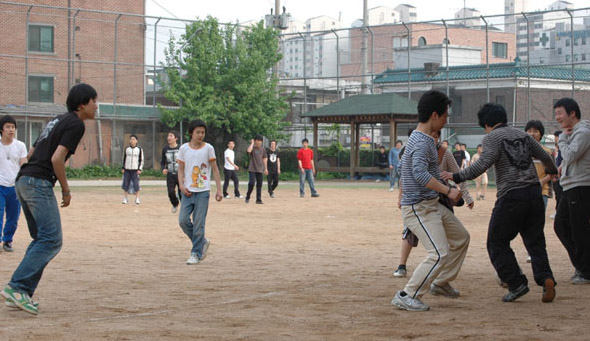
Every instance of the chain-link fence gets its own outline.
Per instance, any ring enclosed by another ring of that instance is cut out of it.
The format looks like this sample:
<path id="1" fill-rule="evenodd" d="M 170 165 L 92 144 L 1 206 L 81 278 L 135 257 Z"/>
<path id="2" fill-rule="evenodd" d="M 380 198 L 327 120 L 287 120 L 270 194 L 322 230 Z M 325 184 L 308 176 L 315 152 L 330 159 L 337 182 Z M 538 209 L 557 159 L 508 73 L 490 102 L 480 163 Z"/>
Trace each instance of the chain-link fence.
<path id="1" fill-rule="evenodd" d="M 543 11 L 421 22 L 393 22 L 375 26 L 311 30 L 323 24 L 305 25 L 281 33 L 279 47 L 283 57 L 276 70 L 282 90 L 289 95 L 290 109 L 285 119 L 291 123 L 285 131 L 288 138 L 280 143 L 285 146 L 298 146 L 305 136 L 312 141 L 313 128 L 310 121 L 300 115 L 343 98 L 363 93 L 394 93 L 417 100 L 423 92 L 434 88 L 447 93 L 453 101 L 448 130 L 442 134 L 453 143 L 459 140 L 474 149 L 483 134 L 476 121 L 476 112 L 484 102 L 495 102 L 506 106 L 510 123 L 522 127 L 530 119 L 541 119 L 549 134 L 557 129 L 552 108 L 554 101 L 563 97 L 573 97 L 578 101 L 584 115 L 590 106 L 590 16 L 588 8 L 577 9 L 564 7 Z M 50 117 L 65 110 L 64 105 L 69 87 L 80 82 L 90 83 L 98 90 L 101 113 L 98 122 L 87 123 L 87 135 L 73 161 L 75 165 L 94 164 L 118 164 L 129 134 L 141 135 L 140 142 L 146 154 L 146 166 L 156 166 L 168 129 L 161 123 L 156 104 L 175 105 L 164 98 L 158 81 L 164 73 L 165 52 L 172 38 L 180 47 L 193 39 L 184 35 L 186 26 L 195 20 L 145 16 L 144 1 L 111 2 L 96 9 L 67 8 L 67 1 L 54 1 L 61 6 L 40 5 L 38 1 L 23 1 L 19 3 L 0 1 L 0 112 L 18 116 L 20 138 L 30 146 Z M 389 148 L 394 141 L 387 125 L 374 124 L 361 126 L 362 147 L 372 151 L 382 144 Z M 350 128 L 333 125 L 319 125 L 319 147 L 328 147 L 337 139 L 344 148 L 350 147 Z M 398 138 L 404 141 L 410 124 L 401 124 L 397 130 Z"/>

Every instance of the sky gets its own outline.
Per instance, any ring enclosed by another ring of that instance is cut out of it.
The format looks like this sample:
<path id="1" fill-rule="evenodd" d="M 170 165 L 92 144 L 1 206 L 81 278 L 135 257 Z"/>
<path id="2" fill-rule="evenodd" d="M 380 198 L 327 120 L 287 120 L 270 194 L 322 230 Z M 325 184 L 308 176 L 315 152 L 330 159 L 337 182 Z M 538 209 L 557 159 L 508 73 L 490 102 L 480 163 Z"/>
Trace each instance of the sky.
<path id="1" fill-rule="evenodd" d="M 186 19 L 204 18 L 208 15 L 218 18 L 222 22 L 230 22 L 256 20 L 260 20 L 274 8 L 275 0 L 146 0 L 146 14 L 155 16 L 176 17 Z M 368 0 L 368 8 L 387 6 L 393 8 L 402 3 L 410 4 L 416 7 L 418 15 L 418 21 L 432 20 L 453 18 L 455 13 L 464 7 L 464 3 L 467 8 L 476 8 L 484 15 L 502 14 L 504 10 L 504 0 L 477 1 L 473 0 L 406 0 L 398 1 Z M 354 20 L 362 18 L 363 0 L 281 0 L 281 6 L 285 6 L 287 11 L 295 19 L 302 21 L 321 15 L 327 15 L 337 19 L 341 16 L 343 27 L 349 27 Z M 529 11 L 544 9 L 556 0 L 529 0 Z"/>

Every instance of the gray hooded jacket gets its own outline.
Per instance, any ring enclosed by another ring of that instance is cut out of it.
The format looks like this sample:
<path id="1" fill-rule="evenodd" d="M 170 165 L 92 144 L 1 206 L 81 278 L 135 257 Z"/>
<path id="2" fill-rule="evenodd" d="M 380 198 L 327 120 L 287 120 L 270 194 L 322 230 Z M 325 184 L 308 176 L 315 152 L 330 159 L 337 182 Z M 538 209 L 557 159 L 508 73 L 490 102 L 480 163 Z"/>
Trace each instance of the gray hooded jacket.
<path id="1" fill-rule="evenodd" d="M 563 159 L 560 183 L 564 191 L 577 187 L 586 186 L 590 186 L 590 121 L 582 120 L 575 125 L 571 134 L 560 133 L 558 144 Z"/>

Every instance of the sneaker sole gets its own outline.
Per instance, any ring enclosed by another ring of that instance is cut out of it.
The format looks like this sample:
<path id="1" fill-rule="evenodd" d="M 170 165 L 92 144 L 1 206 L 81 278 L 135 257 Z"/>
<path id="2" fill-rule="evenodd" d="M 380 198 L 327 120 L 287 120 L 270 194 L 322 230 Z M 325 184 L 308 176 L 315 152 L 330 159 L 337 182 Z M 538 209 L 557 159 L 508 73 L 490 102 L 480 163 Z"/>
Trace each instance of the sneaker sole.
<path id="1" fill-rule="evenodd" d="M 550 279 L 546 279 L 543 288 L 542 302 L 547 303 L 552 302 L 554 299 L 556 295 L 555 287 L 555 283 L 554 280 Z"/>
<path id="2" fill-rule="evenodd" d="M 445 293 L 447 292 L 439 291 L 431 289 L 430 292 L 431 294 L 435 296 L 439 296 L 456 299 L 457 298 L 461 295 L 460 294 L 456 295 Z"/>

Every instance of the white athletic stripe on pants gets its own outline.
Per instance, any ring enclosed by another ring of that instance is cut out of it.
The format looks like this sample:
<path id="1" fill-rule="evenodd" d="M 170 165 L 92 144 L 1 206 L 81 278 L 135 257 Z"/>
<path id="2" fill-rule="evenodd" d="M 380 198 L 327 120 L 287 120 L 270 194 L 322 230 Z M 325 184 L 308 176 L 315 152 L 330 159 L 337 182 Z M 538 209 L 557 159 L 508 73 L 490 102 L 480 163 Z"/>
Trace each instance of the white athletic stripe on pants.
<path id="1" fill-rule="evenodd" d="M 467 231 L 457 217 L 448 209 L 438 202 L 438 197 L 420 202 L 411 206 L 402 206 L 402 213 L 404 224 L 418 237 L 428 253 L 426 259 L 416 268 L 404 289 L 407 294 L 415 298 L 421 296 L 429 291 L 431 283 L 442 286 L 456 278 L 467 252 L 470 237 Z"/>

